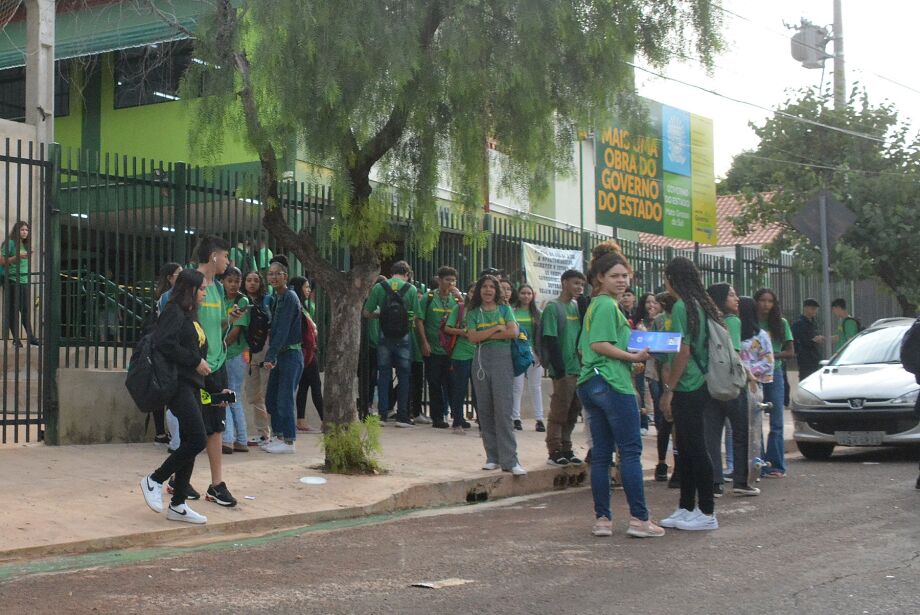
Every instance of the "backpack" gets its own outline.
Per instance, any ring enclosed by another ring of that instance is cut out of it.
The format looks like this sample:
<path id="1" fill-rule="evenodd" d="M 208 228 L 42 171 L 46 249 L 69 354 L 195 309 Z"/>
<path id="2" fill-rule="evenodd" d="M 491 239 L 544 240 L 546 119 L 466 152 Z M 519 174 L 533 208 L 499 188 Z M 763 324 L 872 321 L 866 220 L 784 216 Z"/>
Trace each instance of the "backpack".
<path id="1" fill-rule="evenodd" d="M 452 357 L 453 351 L 456 345 L 459 336 L 448 333 L 445 329 L 449 317 L 442 319 L 439 325 L 439 341 L 442 347 L 445 351 L 448 357 Z M 456 328 L 462 328 L 462 324 L 465 316 L 465 304 L 461 303 L 458 306 L 458 315 Z"/>
<path id="2" fill-rule="evenodd" d="M 915 375 L 916 383 L 920 384 L 920 319 L 917 319 L 903 337 L 900 348 L 900 360 L 904 369 L 908 372 Z"/>
<path id="3" fill-rule="evenodd" d="M 177 371 L 176 366 L 154 347 L 152 334 L 146 334 L 139 342 L 130 360 L 125 383 L 126 388 L 140 411 L 145 412 L 150 412 L 164 408 L 175 393 L 177 386 Z"/>
<path id="4" fill-rule="evenodd" d="M 252 354 L 260 352 L 265 346 L 271 327 L 270 317 L 263 307 L 257 302 L 252 304 L 250 311 L 250 322 L 245 332 L 246 340 Z"/>
<path id="5" fill-rule="evenodd" d="M 379 318 L 381 331 L 386 338 L 392 340 L 399 340 L 409 334 L 410 326 L 408 312 L 403 299 L 411 287 L 410 283 L 405 283 L 398 291 L 394 291 L 388 281 L 379 283 L 384 288 L 385 294 L 384 303 L 380 310 Z"/>
<path id="6" fill-rule="evenodd" d="M 704 368 L 694 352 L 691 353 L 698 367 L 705 377 L 710 396 L 714 399 L 721 401 L 729 401 L 737 399 L 746 385 L 747 381 L 747 376 L 739 355 L 734 349 L 730 335 L 727 328 L 710 318 L 706 318 L 707 322 L 709 361 L 708 368 Z"/>
<path id="7" fill-rule="evenodd" d="M 843 320 L 844 324 L 847 320 L 851 320 L 855 322 L 857 327 L 857 332 L 860 332 L 864 330 L 864 328 L 861 323 L 857 318 L 850 316 L 849 316 Z"/>
<path id="8" fill-rule="evenodd" d="M 517 337 L 511 340 L 511 349 L 513 373 L 515 377 L 525 373 L 534 363 L 534 359 L 526 333 L 524 331 L 520 331 Z M 507 310 L 506 319 L 512 319 L 513 317 L 508 306 L 502 305 L 503 311 Z"/>
<path id="9" fill-rule="evenodd" d="M 302 351 L 304 358 L 304 365 L 309 366 L 316 359 L 317 343 L 317 333 L 315 325 L 312 320 L 308 315 L 302 315 Z"/>

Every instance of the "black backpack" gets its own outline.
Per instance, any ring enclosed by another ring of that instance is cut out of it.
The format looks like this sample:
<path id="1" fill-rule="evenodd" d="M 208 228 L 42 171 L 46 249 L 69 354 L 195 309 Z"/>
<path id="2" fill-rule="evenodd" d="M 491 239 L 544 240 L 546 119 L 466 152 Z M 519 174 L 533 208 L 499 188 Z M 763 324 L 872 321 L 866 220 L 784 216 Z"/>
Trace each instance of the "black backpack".
<path id="1" fill-rule="evenodd" d="M 125 385 L 129 393 L 140 411 L 147 412 L 163 409 L 175 393 L 177 386 L 177 371 L 176 366 L 154 347 L 152 334 L 147 334 L 139 341 L 130 360 Z"/>
<path id="2" fill-rule="evenodd" d="M 900 360 L 904 369 L 908 372 L 915 375 L 916 380 L 920 385 L 920 319 L 917 319 L 902 339 L 900 350 Z"/>
<path id="3" fill-rule="evenodd" d="M 857 332 L 860 332 L 864 330 L 864 328 L 859 320 L 860 319 L 858 319 L 854 317 L 850 316 L 846 318 L 843 320 L 844 324 L 847 320 L 851 320 L 855 322 L 857 327 Z"/>
<path id="4" fill-rule="evenodd" d="M 249 311 L 250 321 L 245 333 L 247 343 L 252 354 L 260 352 L 264 347 L 268 337 L 271 327 L 270 318 L 268 314 L 260 304 L 253 304 Z"/>
<path id="5" fill-rule="evenodd" d="M 379 315 L 380 328 L 385 338 L 392 340 L 400 340 L 410 332 L 410 326 L 408 312 L 403 299 L 411 287 L 410 283 L 405 283 L 398 291 L 394 291 L 388 282 L 379 282 L 385 291 L 385 299 Z"/>

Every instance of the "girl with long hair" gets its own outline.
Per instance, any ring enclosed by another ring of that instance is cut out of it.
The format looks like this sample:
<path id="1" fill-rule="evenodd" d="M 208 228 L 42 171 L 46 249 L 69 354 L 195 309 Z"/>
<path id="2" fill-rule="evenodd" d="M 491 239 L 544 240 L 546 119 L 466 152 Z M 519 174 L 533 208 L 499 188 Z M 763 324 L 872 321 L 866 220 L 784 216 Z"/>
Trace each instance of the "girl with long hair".
<path id="1" fill-rule="evenodd" d="M 228 386 L 236 395 L 237 400 L 226 407 L 226 427 L 223 433 L 222 450 L 223 454 L 248 453 L 248 438 L 246 417 L 242 399 L 243 386 L 246 370 L 244 354 L 248 347 L 245 333 L 250 321 L 251 304 L 245 293 L 241 292 L 242 274 L 239 268 L 230 265 L 225 271 L 222 280 L 228 314 L 238 307 L 244 314 L 231 324 L 225 338 L 227 349 L 226 367 L 228 378 Z"/>
<path id="2" fill-rule="evenodd" d="M 535 337 L 537 332 L 541 330 L 540 311 L 537 307 L 536 294 L 532 286 L 524 283 L 517 291 L 517 300 L 514 304 L 514 315 L 522 331 L 526 333 L 534 358 L 534 364 L 524 373 L 514 378 L 512 419 L 516 430 L 522 430 L 521 413 L 520 409 L 524 389 L 525 377 L 529 386 L 530 395 L 536 421 L 536 432 L 545 432 L 542 392 L 542 374 L 543 368 L 541 364 Z"/>
<path id="3" fill-rule="evenodd" d="M 465 435 L 465 430 L 470 429 L 471 425 L 464 417 L 464 405 L 467 393 L 470 389 L 472 360 L 475 355 L 476 346 L 469 341 L 468 334 L 464 324 L 467 309 L 475 294 L 476 285 L 472 284 L 468 289 L 465 303 L 455 305 L 445 324 L 445 332 L 455 337 L 454 345 L 449 354 L 451 365 L 448 374 L 448 391 L 452 422 L 452 432 L 458 435 Z M 472 402 L 475 409 L 475 389 Z"/>
<path id="4" fill-rule="evenodd" d="M 474 295 L 466 308 L 465 323 L 468 340 L 476 346 L 473 370 L 473 384 L 476 395 L 482 437 L 487 459 L 482 469 L 491 470 L 500 468 L 517 476 L 527 473 L 518 461 L 511 411 L 512 405 L 513 371 L 511 353 L 511 341 L 517 337 L 519 329 L 511 309 L 505 302 L 499 280 L 491 275 L 483 275 L 477 283 Z"/>
<path id="5" fill-rule="evenodd" d="M 667 453 L 673 430 L 673 422 L 662 413 L 660 403 L 662 389 L 661 385 L 666 380 L 668 372 L 667 356 L 653 356 L 646 364 L 646 379 L 653 403 L 658 461 L 655 471 L 655 480 L 661 482 L 668 481 Z M 674 302 L 673 298 L 668 292 L 657 293 L 654 298 L 659 310 L 658 314 L 653 318 L 650 331 L 664 332 L 669 328 L 670 315 Z M 673 452 L 674 460 L 674 472 L 673 485 L 676 489 L 679 478 L 677 470 L 678 452 L 675 444 Z"/>
<path id="6" fill-rule="evenodd" d="M 711 401 L 704 376 L 709 363 L 708 342 L 708 322 L 712 320 L 721 325 L 722 319 L 718 309 L 703 287 L 700 272 L 691 260 L 684 257 L 675 257 L 667 266 L 665 272 L 665 287 L 676 298 L 671 314 L 670 331 L 683 334 L 680 350 L 672 360 L 668 376 L 662 386 L 661 408 L 666 417 L 673 416 L 680 455 L 680 501 L 677 510 L 669 517 L 661 522 L 663 526 L 686 530 L 715 530 L 719 526 L 714 512 L 713 471 L 704 436 L 704 410 Z"/>
<path id="7" fill-rule="evenodd" d="M 759 403 L 764 400 L 763 389 L 764 385 L 773 381 L 775 364 L 770 334 L 759 326 L 757 315 L 757 304 L 752 297 L 740 297 L 738 312 L 741 326 L 741 346 L 740 355 L 742 363 L 747 371 L 749 384 L 747 395 L 748 399 L 747 416 L 749 422 L 748 437 L 748 458 L 736 461 L 733 493 L 740 495 L 758 495 L 761 491 L 752 485 L 760 479 L 755 457 L 759 458 L 762 453 L 762 410 Z M 738 472 L 738 464 L 744 464 L 743 472 Z"/>
<path id="8" fill-rule="evenodd" d="M 784 419 L 785 376 L 783 369 L 784 360 L 794 358 L 794 343 L 790 325 L 782 315 L 777 295 L 772 289 L 762 288 L 755 293 L 753 298 L 757 306 L 758 327 L 768 331 L 771 338 L 775 363 L 773 382 L 764 384 L 764 401 L 773 403 L 773 408 L 770 414 L 770 425 L 764 460 L 770 463 L 770 469 L 764 468 L 764 476 L 770 478 L 784 478 L 785 474 L 783 425 Z"/>
<path id="9" fill-rule="evenodd" d="M 259 436 L 259 441 L 251 440 L 249 444 L 268 444 L 271 435 L 270 420 L 265 403 L 268 379 L 268 374 L 258 367 L 264 361 L 268 346 L 267 340 L 262 349 L 255 353 L 248 348 L 243 354 L 246 365 L 243 387 L 246 398 L 246 406 L 252 414 L 247 417 L 247 424 L 252 425 Z M 251 306 L 248 316 L 247 328 L 253 321 L 253 310 L 259 310 L 267 314 L 266 300 L 267 296 L 266 285 L 264 279 L 258 270 L 251 270 L 244 277 L 243 290 Z"/>
<path id="10" fill-rule="evenodd" d="M 22 326 L 25 330 L 29 344 L 35 346 L 40 344 L 38 338 L 34 335 L 30 320 L 30 271 L 29 262 L 31 254 L 30 241 L 30 225 L 24 221 L 18 221 L 13 225 L 8 238 L 0 252 L 0 259 L 6 270 L 6 290 L 7 320 L 13 347 L 21 348 L 19 315 L 21 315 Z"/>
<path id="11" fill-rule="evenodd" d="M 589 276 L 597 291 L 589 306 L 583 325 L 579 343 L 582 356 L 582 367 L 577 382 L 577 392 L 584 408 L 589 410 L 587 417 L 592 437 L 591 464 L 591 485 L 594 504 L 594 522 L 592 533 L 596 536 L 610 536 L 612 532 L 612 514 L 610 510 L 610 470 L 613 453 L 617 448 L 621 478 L 631 514 L 627 534 L 638 537 L 658 537 L 664 535 L 664 530 L 651 521 L 645 500 L 641 461 L 642 449 L 639 414 L 632 374 L 632 364 L 649 359 L 649 351 L 629 352 L 628 347 L 631 332 L 629 324 L 617 303 L 616 297 L 621 297 L 629 282 L 630 270 L 627 260 L 620 253 L 610 252 L 592 261 Z"/>
<path id="12" fill-rule="evenodd" d="M 157 281 L 157 287 L 155 293 L 155 298 L 158 302 L 160 313 L 164 309 L 168 299 L 167 292 L 173 288 L 177 279 L 183 268 L 179 263 L 173 262 L 167 262 L 161 267 Z"/>
<path id="13" fill-rule="evenodd" d="M 207 290 L 203 274 L 195 270 L 186 269 L 179 274 L 167 304 L 157 321 L 153 336 L 154 347 L 167 359 L 177 364 L 177 389 L 167 405 L 177 419 L 182 436 L 180 444 L 154 472 L 141 479 L 140 486 L 146 504 L 157 513 L 163 512 L 163 483 L 171 476 L 175 476 L 170 504 L 165 517 L 169 520 L 199 524 L 206 523 L 207 518 L 189 508 L 185 503 L 189 494 L 189 481 L 194 468 L 195 458 L 206 446 L 205 426 L 202 414 L 200 390 L 205 387 L 205 378 L 211 371 L 206 359 L 208 346 L 204 331 L 198 322 L 198 308 L 204 300 Z"/>
<path id="14" fill-rule="evenodd" d="M 748 403 L 744 390 L 737 399 L 729 401 L 722 401 L 713 399 L 706 409 L 704 418 L 707 444 L 713 465 L 714 495 L 719 498 L 724 492 L 725 475 L 731 475 L 736 484 L 746 483 L 744 467 L 748 454 L 748 420 L 747 411 Z M 741 352 L 741 322 L 738 314 L 739 298 L 734 288 L 728 283 L 722 282 L 711 286 L 706 290 L 720 311 L 736 352 Z M 721 464 L 722 453 L 723 429 L 725 434 L 726 462 L 730 469 L 723 473 Z M 726 429 L 726 420 L 730 426 Z"/>
<path id="15" fill-rule="evenodd" d="M 317 349 L 317 327 L 310 309 L 311 286 L 309 280 L 303 277 L 293 277 L 290 283 L 303 307 L 303 318 L 302 325 L 304 333 L 303 340 L 304 367 L 298 387 L 296 399 L 297 419 L 297 431 L 305 433 L 319 433 L 321 429 L 311 428 L 307 423 L 305 417 L 306 411 L 307 397 L 310 393 L 314 406 L 321 422 L 324 420 L 324 406 Z"/>
<path id="16" fill-rule="evenodd" d="M 160 269 L 154 298 L 157 303 L 156 317 L 163 312 L 169 297 L 168 293 L 173 287 L 178 276 L 183 269 L 180 264 L 173 262 L 167 262 Z M 154 444 L 174 449 L 179 446 L 178 438 L 172 441 L 170 435 L 174 430 L 178 436 L 178 422 L 173 415 L 169 414 L 167 419 L 166 408 L 153 411 L 152 413 L 156 433 L 154 439 Z M 167 432 L 167 421 L 169 425 L 169 432 Z"/>
<path id="17" fill-rule="evenodd" d="M 647 365 L 637 363 L 634 367 L 634 377 L 636 389 L 639 396 L 641 412 L 641 435 L 647 435 L 650 424 L 649 414 L 658 403 L 656 396 L 660 400 L 660 390 L 656 393 L 652 393 L 646 385 L 646 375 Z M 626 316 L 635 330 L 650 331 L 655 317 L 661 309 L 653 293 L 643 293 L 639 298 L 632 313 L 632 319 Z"/>

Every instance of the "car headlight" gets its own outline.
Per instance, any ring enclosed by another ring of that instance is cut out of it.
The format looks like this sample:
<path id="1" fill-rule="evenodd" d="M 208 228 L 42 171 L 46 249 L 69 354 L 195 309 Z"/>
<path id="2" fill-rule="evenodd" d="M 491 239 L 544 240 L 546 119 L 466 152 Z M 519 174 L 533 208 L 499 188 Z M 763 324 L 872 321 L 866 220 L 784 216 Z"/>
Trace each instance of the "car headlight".
<path id="1" fill-rule="evenodd" d="M 792 395 L 792 400 L 795 406 L 804 407 L 822 406 L 826 405 L 826 402 L 810 392 L 800 387 L 796 387 L 796 388 Z"/>
<path id="2" fill-rule="evenodd" d="M 918 394 L 920 394 L 920 389 L 916 389 L 899 397 L 892 400 L 891 403 L 893 405 L 897 405 L 914 406 L 916 403 L 918 398 Z"/>

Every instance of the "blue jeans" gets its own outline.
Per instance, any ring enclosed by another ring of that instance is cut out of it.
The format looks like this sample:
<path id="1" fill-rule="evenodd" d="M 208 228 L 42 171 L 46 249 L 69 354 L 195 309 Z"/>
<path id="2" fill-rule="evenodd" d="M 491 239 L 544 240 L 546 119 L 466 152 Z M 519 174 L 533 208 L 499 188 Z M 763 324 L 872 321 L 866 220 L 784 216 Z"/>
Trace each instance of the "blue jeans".
<path id="1" fill-rule="evenodd" d="M 645 397 L 646 385 L 644 371 L 641 373 L 633 376 L 633 378 L 637 393 L 639 397 L 640 408 L 645 402 Z M 643 429 L 648 429 L 651 421 L 647 414 L 640 414 L 640 427 Z"/>
<path id="2" fill-rule="evenodd" d="M 769 416 L 769 433 L 764 454 L 765 460 L 771 463 L 772 467 L 764 471 L 779 471 L 785 473 L 783 424 L 784 418 L 784 377 L 782 367 L 774 369 L 774 378 L 772 383 L 764 383 L 763 388 L 765 402 L 772 402 L 773 406 Z"/>
<path id="3" fill-rule="evenodd" d="M 230 445 L 234 442 L 245 446 L 248 442 L 247 428 L 244 408 L 242 404 L 242 388 L 247 366 L 244 361 L 242 353 L 226 362 L 228 379 L 228 388 L 236 393 L 237 402 L 229 405 L 226 410 L 226 426 L 223 436 L 223 444 Z"/>
<path id="4" fill-rule="evenodd" d="M 588 419 L 593 441 L 591 460 L 591 484 L 596 518 L 612 519 L 610 508 L 610 468 L 612 456 L 615 448 L 619 451 L 620 474 L 631 515 L 643 521 L 648 520 L 649 516 L 645 500 L 641 461 L 642 443 L 639 431 L 639 410 L 634 394 L 616 393 L 602 376 L 596 375 L 578 387 L 577 392 L 584 408 L 588 410 Z"/>
<path id="5" fill-rule="evenodd" d="M 398 380 L 397 389 L 397 422 L 409 422 L 409 404 L 411 385 L 411 343 L 409 334 L 399 340 L 389 340 L 381 334 L 377 349 L 378 389 L 378 411 L 381 418 L 385 418 L 390 406 L 389 396 L 391 392 L 393 375 L 391 370 L 395 367 Z"/>
<path id="6" fill-rule="evenodd" d="M 448 374 L 449 394 L 450 406 L 452 421 L 452 427 L 461 427 L 464 421 L 464 404 L 469 386 L 472 360 L 451 360 L 450 372 Z"/>
<path id="7" fill-rule="evenodd" d="M 278 356 L 277 363 L 269 374 L 266 395 L 266 406 L 271 418 L 271 426 L 273 434 L 282 435 L 286 441 L 293 442 L 296 438 L 295 407 L 295 399 L 296 391 L 303 369 L 303 355 L 300 349 L 282 351 Z"/>

